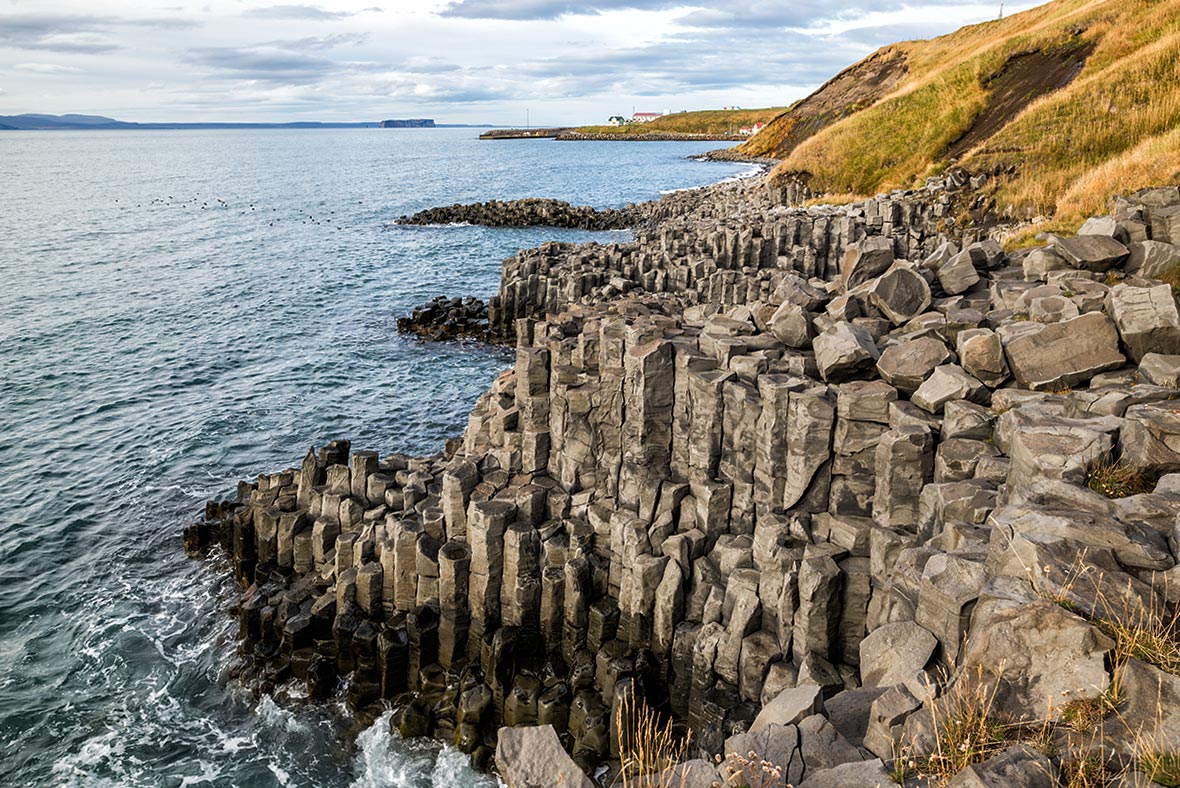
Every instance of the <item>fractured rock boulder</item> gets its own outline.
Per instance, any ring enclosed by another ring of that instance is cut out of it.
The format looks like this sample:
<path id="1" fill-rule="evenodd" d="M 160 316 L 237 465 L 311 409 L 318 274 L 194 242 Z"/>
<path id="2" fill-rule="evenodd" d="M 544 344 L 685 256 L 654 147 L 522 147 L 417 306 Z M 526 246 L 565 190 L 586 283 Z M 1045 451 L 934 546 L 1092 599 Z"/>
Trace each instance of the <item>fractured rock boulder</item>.
<path id="1" fill-rule="evenodd" d="M 1137 363 L 1148 353 L 1170 354 L 1180 352 L 1180 313 L 1170 287 L 1164 284 L 1152 287 L 1137 287 L 1121 284 L 1111 289 L 1107 297 L 1107 309 L 1113 318 L 1130 357 Z"/>
<path id="2" fill-rule="evenodd" d="M 891 267 L 889 271 L 873 280 L 869 287 L 869 301 L 895 325 L 903 325 L 926 310 L 931 300 L 930 288 L 927 282 L 913 267 L 899 263 Z"/>
<path id="3" fill-rule="evenodd" d="M 894 261 L 893 241 L 888 237 L 878 236 L 864 239 L 848 247 L 841 266 L 841 280 L 846 290 L 850 289 L 866 282 L 885 271 Z"/>
<path id="4" fill-rule="evenodd" d="M 1118 334 L 1113 323 L 1104 314 L 1088 313 L 1077 318 L 1041 327 L 1034 327 L 1007 342 L 1005 348 L 1009 366 L 1016 380 L 1020 385 L 1033 390 L 1061 389 L 1083 383 L 1101 372 L 1121 366 L 1127 362 L 1118 347 Z"/>
<path id="5" fill-rule="evenodd" d="M 1081 235 L 1076 237 L 1058 238 L 1054 243 L 1054 247 L 1067 263 L 1075 268 L 1095 272 L 1104 272 L 1120 264 L 1130 256 L 1130 250 L 1120 242 L 1109 236 L 1089 235 Z"/>
<path id="6" fill-rule="evenodd" d="M 932 373 L 937 368 L 950 360 L 951 354 L 945 343 L 937 338 L 927 336 L 895 344 L 885 349 L 877 362 L 877 369 L 884 380 L 906 394 L 913 394 Z"/>
<path id="7" fill-rule="evenodd" d="M 870 333 L 861 326 L 841 321 L 814 339 L 813 344 L 820 373 L 825 381 L 834 382 L 851 379 L 872 368 L 881 355 Z"/>

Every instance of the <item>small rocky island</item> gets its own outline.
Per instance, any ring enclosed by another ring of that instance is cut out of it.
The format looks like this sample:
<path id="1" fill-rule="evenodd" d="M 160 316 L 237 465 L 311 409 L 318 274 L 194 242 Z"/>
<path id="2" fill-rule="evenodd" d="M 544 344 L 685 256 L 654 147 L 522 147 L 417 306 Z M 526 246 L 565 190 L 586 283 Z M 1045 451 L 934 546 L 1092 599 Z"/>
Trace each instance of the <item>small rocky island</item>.
<path id="1" fill-rule="evenodd" d="M 1170 186 L 1127 196 L 1078 231 L 1014 253 L 952 219 L 983 178 L 951 177 L 843 207 L 796 207 L 805 195 L 764 178 L 671 195 L 647 207 L 630 243 L 548 244 L 505 260 L 499 293 L 486 304 L 486 336 L 517 346 L 515 366 L 501 374 L 473 410 L 466 432 L 431 457 L 384 456 L 337 441 L 308 452 L 300 464 L 246 481 L 185 532 L 191 550 L 222 545 L 244 590 L 237 617 L 248 671 L 265 686 L 297 679 L 316 700 L 344 681 L 354 708 L 393 705 L 395 733 L 448 741 L 513 786 L 585 786 L 603 764 L 633 785 L 852 787 L 937 784 L 1049 788 L 1089 768 L 1117 769 L 1146 786 L 1180 745 L 1180 649 L 1175 616 L 1180 594 L 1180 313 L 1180 190 Z M 637 707 L 681 748 L 639 758 Z"/>

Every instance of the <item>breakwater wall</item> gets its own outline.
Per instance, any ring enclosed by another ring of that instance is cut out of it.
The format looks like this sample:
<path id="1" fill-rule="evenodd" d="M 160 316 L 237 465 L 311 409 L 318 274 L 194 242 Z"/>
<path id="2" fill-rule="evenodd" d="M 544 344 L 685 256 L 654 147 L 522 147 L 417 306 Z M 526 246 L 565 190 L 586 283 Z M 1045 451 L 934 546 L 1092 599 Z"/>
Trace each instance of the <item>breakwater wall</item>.
<path id="1" fill-rule="evenodd" d="M 572 130 L 568 127 L 554 127 L 550 128 L 508 129 L 494 129 L 481 133 L 479 139 L 484 140 L 540 139 L 557 137 Z"/>
<path id="2" fill-rule="evenodd" d="M 774 785 L 889 785 L 894 758 L 928 755 L 945 705 L 971 681 L 987 680 L 1006 719 L 1062 720 L 1070 702 L 1100 699 L 1118 679 L 1123 729 L 1101 745 L 1131 758 L 1135 736 L 1153 736 L 1175 748 L 1180 679 L 1140 657 L 1113 659 L 1120 645 L 1097 624 L 1149 610 L 1163 620 L 1175 613 L 1176 512 L 1180 504 L 1180 315 L 1166 278 L 1180 263 L 1180 192 L 1169 188 L 1140 195 L 1072 236 L 1011 257 L 989 242 L 935 236 L 938 205 L 887 197 L 839 213 L 784 211 L 739 201 L 727 186 L 675 229 L 660 228 L 600 259 L 636 284 L 617 294 L 562 288 L 605 247 L 547 247 L 522 259 L 550 261 L 525 276 L 520 257 L 507 261 L 495 327 L 511 321 L 517 357 L 474 408 L 466 432 L 434 457 L 379 456 L 338 441 L 308 453 L 299 466 L 244 482 L 185 533 L 190 549 L 221 543 L 246 591 L 239 609 L 242 641 L 254 674 L 269 683 L 297 679 L 318 699 L 344 680 L 353 706 L 392 702 L 399 732 L 448 740 L 486 766 L 505 726 L 547 726 L 583 770 L 620 756 L 629 734 L 618 722 L 622 699 L 634 696 L 692 731 L 692 756 L 755 752 L 782 767 Z M 1104 461 L 1130 468 L 1150 484 L 1116 499 L 1094 490 L 1093 470 Z M 690 765 L 695 786 L 731 779 L 699 759 Z M 1033 753 L 1011 768 L 1057 769 L 1047 756 Z M 721 226 L 729 211 L 764 218 L 759 224 Z"/>

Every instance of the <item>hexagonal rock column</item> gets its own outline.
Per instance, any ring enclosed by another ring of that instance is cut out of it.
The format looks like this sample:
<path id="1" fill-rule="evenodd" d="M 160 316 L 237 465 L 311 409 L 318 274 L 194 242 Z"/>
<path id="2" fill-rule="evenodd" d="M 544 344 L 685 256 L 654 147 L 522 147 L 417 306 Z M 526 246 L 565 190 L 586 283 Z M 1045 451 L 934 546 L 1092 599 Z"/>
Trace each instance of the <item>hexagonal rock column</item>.
<path id="1" fill-rule="evenodd" d="M 884 434 L 879 441 L 876 452 L 876 486 L 873 505 L 873 519 L 878 525 L 913 531 L 918 522 L 921 488 L 933 478 L 934 452 L 934 439 L 928 427 L 917 425 L 902 425 Z"/>
<path id="2" fill-rule="evenodd" d="M 827 480 L 822 476 L 830 474 L 831 438 L 835 420 L 835 397 L 826 386 L 817 386 L 806 390 L 789 394 L 786 439 L 787 454 L 786 471 L 782 509 L 787 510 L 802 506 L 807 511 L 823 511 L 827 506 Z"/>
<path id="3" fill-rule="evenodd" d="M 501 611 L 501 589 L 504 564 L 504 536 L 508 523 L 515 513 L 515 506 L 504 501 L 493 500 L 473 503 L 468 534 L 472 551 L 469 584 L 470 611 L 472 618 L 472 628 L 468 651 L 470 655 L 473 646 L 478 650 L 482 637 L 499 627 Z"/>
<path id="4" fill-rule="evenodd" d="M 672 412 L 674 389 L 674 377 L 672 345 L 665 341 L 654 341 L 630 349 L 625 356 L 624 390 L 626 405 L 622 434 L 623 460 L 620 476 L 619 502 L 626 506 L 638 506 L 643 495 L 668 475 L 671 456 Z"/>

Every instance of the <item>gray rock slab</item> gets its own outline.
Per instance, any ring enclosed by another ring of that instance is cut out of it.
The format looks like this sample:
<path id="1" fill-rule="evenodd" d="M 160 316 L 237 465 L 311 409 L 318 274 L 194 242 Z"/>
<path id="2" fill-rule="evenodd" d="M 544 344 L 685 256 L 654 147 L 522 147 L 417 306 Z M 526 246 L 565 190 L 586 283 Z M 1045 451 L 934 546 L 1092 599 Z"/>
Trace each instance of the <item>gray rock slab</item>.
<path id="1" fill-rule="evenodd" d="M 502 727 L 499 731 L 495 758 L 497 769 L 509 788 L 552 788 L 557 785 L 566 788 L 594 788 L 594 784 L 571 759 L 562 747 L 555 730 L 551 725 L 526 727 Z"/>
<path id="2" fill-rule="evenodd" d="M 1053 788 L 1055 771 L 1047 756 L 1026 745 L 1020 745 L 1009 749 L 981 763 L 970 766 L 958 774 L 947 784 L 947 788 Z"/>
<path id="3" fill-rule="evenodd" d="M 907 394 L 915 392 L 936 368 L 950 360 L 951 354 L 945 343 L 934 337 L 927 336 L 895 344 L 885 349 L 877 362 L 877 371 L 886 382 Z"/>
<path id="4" fill-rule="evenodd" d="M 902 683 L 916 672 L 925 668 L 938 645 L 937 637 L 914 622 L 899 622 L 885 625 L 870 633 L 861 643 L 859 648 L 862 685 L 868 687 L 887 687 Z"/>
<path id="5" fill-rule="evenodd" d="M 1157 353 L 1146 353 L 1140 361 L 1139 374 L 1141 379 L 1151 384 L 1173 388 L 1180 388 L 1180 355 L 1165 355 Z"/>
<path id="6" fill-rule="evenodd" d="M 784 690 L 770 703 L 764 706 L 750 727 L 749 732 L 756 733 L 772 724 L 792 725 L 814 714 L 822 713 L 824 709 L 824 701 L 821 687 L 814 685 L 805 685 Z"/>
<path id="7" fill-rule="evenodd" d="M 1137 287 L 1121 284 L 1111 289 L 1106 300 L 1107 311 L 1114 320 L 1123 343 L 1132 359 L 1138 363 L 1147 353 L 1180 354 L 1180 314 L 1170 286 L 1163 284 L 1152 287 Z"/>
<path id="8" fill-rule="evenodd" d="M 1004 349 L 1015 380 L 1022 386 L 1034 390 L 1049 390 L 1070 387 L 1087 381 L 1098 373 L 1121 366 L 1127 362 L 1119 349 L 1118 336 L 1114 323 L 1101 313 L 1088 313 L 1071 320 L 1035 328 L 1010 340 Z"/>
<path id="9" fill-rule="evenodd" d="M 878 758 L 873 760 L 846 764 L 808 774 L 798 788 L 901 788 L 893 781 L 882 760 Z"/>
<path id="10" fill-rule="evenodd" d="M 846 290 L 850 289 L 870 280 L 885 271 L 894 262 L 893 240 L 886 237 L 879 236 L 864 239 L 849 246 L 845 254 L 841 268 L 841 280 Z"/>
<path id="11" fill-rule="evenodd" d="M 871 334 L 865 328 L 846 322 L 838 322 L 829 330 L 817 336 L 813 342 L 816 360 L 821 375 L 825 381 L 836 381 L 847 380 L 873 368 L 880 354 Z"/>
<path id="12" fill-rule="evenodd" d="M 1057 239 L 1054 244 L 1056 250 L 1072 267 L 1089 271 L 1104 272 L 1124 262 L 1130 255 L 1130 250 L 1120 242 L 1109 236 L 1089 235 Z"/>

